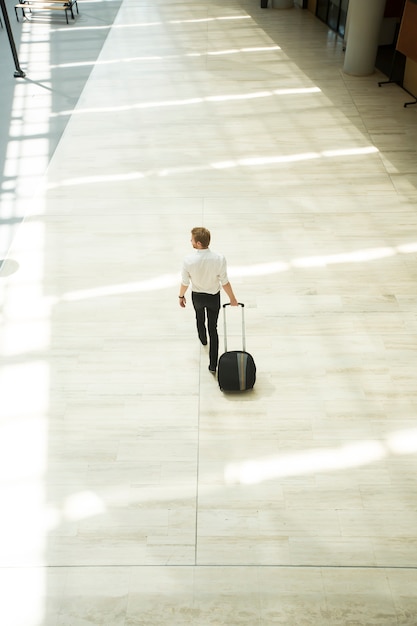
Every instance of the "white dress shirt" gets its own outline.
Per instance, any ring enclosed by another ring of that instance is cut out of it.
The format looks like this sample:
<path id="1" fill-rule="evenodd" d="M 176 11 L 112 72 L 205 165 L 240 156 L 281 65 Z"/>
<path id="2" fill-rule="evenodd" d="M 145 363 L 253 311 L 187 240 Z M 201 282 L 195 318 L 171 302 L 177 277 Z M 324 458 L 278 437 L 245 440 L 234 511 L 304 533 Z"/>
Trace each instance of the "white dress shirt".
<path id="1" fill-rule="evenodd" d="M 195 250 L 195 252 L 184 259 L 181 276 L 181 280 L 182 284 L 187 286 L 191 283 L 193 292 L 213 294 L 217 294 L 220 290 L 221 286 L 228 283 L 227 268 L 226 260 L 224 256 L 208 249 Z"/>

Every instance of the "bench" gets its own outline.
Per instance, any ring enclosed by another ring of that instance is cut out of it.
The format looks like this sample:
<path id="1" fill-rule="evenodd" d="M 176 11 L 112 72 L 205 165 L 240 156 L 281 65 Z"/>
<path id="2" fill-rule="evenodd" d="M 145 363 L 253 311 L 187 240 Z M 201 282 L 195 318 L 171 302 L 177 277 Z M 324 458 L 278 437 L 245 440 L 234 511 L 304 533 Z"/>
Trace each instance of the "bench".
<path id="1" fill-rule="evenodd" d="M 77 14 L 79 13 L 77 0 L 23 0 L 14 6 L 17 21 L 19 21 L 18 10 L 19 8 L 22 13 L 22 20 L 26 17 L 26 12 L 32 13 L 32 11 L 41 10 L 58 11 L 65 11 L 66 22 L 69 23 L 68 18 L 69 13 L 74 20 L 74 14 L 73 7 L 75 6 Z"/>

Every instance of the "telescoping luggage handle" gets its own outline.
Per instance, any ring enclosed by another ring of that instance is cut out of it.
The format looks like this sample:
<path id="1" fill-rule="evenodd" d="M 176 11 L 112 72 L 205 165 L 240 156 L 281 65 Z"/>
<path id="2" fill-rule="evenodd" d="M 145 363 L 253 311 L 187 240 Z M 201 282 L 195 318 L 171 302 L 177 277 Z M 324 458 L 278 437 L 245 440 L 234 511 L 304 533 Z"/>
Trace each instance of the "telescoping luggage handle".
<path id="1" fill-rule="evenodd" d="M 237 306 L 241 307 L 242 317 L 242 339 L 243 351 L 246 351 L 245 327 L 244 312 L 244 304 L 239 302 Z M 226 307 L 232 305 L 229 303 L 225 303 L 224 305 L 223 303 L 224 321 L 224 351 L 227 352 L 227 338 L 226 315 Z"/>

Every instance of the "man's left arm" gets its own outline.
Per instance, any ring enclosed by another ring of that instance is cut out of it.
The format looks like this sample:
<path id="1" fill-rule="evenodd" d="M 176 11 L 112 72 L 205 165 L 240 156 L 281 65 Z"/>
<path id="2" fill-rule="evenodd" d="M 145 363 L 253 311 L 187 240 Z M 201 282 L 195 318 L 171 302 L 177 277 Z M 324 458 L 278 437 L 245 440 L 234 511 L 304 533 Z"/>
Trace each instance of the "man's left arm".
<path id="1" fill-rule="evenodd" d="M 237 306 L 238 302 L 235 296 L 227 274 L 227 265 L 226 260 L 223 256 L 222 264 L 219 277 L 222 287 L 226 293 L 229 297 L 231 306 Z"/>
<path id="2" fill-rule="evenodd" d="M 238 302 L 235 296 L 231 285 L 230 282 L 228 282 L 222 285 L 222 286 L 224 290 L 229 297 L 230 301 L 231 306 L 238 306 Z"/>

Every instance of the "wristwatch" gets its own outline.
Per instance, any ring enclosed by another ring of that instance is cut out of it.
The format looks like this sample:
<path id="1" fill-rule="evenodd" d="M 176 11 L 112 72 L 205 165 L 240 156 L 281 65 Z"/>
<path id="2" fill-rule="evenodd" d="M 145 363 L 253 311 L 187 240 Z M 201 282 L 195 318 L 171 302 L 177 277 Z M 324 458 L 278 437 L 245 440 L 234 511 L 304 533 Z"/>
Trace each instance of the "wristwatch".
<path id="1" fill-rule="evenodd" d="M 185 298 L 184 294 L 183 296 L 179 296 L 180 299 L 184 299 Z"/>

